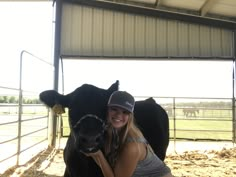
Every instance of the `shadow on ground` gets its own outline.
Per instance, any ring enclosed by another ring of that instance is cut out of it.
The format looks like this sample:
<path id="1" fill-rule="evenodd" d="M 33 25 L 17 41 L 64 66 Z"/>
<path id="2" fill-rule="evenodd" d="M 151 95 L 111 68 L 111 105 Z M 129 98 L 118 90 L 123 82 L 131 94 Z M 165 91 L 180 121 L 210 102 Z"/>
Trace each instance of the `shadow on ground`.
<path id="1" fill-rule="evenodd" d="M 64 165 L 62 153 L 62 150 L 58 150 L 51 148 L 47 148 L 47 149 L 39 153 L 33 158 L 28 162 L 25 164 L 20 166 L 16 166 L 9 169 L 2 174 L 1 177 L 50 177 L 62 177 L 64 172 Z M 59 154 L 59 156 L 57 155 L 55 154 Z"/>

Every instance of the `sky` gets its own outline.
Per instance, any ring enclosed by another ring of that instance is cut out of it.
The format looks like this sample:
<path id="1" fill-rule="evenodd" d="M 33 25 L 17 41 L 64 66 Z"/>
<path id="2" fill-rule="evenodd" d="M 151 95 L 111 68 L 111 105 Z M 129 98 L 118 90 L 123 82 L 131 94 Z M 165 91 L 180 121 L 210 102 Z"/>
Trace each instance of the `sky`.
<path id="1" fill-rule="evenodd" d="M 87 82 L 103 88 L 108 88 L 116 80 L 120 81 L 120 90 L 126 90 L 137 96 L 151 96 L 174 97 L 209 97 L 222 98 L 226 97 L 228 98 L 232 97 L 232 62 L 211 62 L 207 61 L 203 62 L 195 61 L 127 61 L 117 61 L 95 60 L 97 61 L 80 60 L 76 62 L 65 60 L 64 63 L 64 76 L 65 84 L 64 82 L 65 92 L 70 92 L 79 85 Z M 71 70 L 76 71 L 71 75 Z M 73 82 L 70 82 L 72 77 Z M 88 67 L 90 68 L 88 72 Z"/>
<path id="2" fill-rule="evenodd" d="M 155 96 L 178 97 L 205 97 L 228 98 L 232 98 L 232 62 L 189 61 L 123 61 L 97 60 L 93 61 L 85 60 L 63 60 L 64 89 L 64 93 L 68 93 L 85 83 L 92 84 L 104 88 L 108 88 L 115 80 L 120 80 L 120 89 L 128 91 L 137 96 Z M 52 62 L 53 46 L 53 9 L 52 2 L 31 3 L 27 2 L 15 3 L 17 2 L 0 2 L 0 20 L 1 24 L 0 33 L 0 46 L 1 50 L 0 61 L 0 87 L 4 87 L 19 88 L 19 65 L 21 51 L 25 50 L 42 59 L 48 62 Z M 25 52 L 22 56 L 23 60 L 23 89 L 29 90 L 40 91 L 52 88 L 52 78 L 53 68 L 50 66 L 41 62 Z M 63 90 L 61 84 L 59 89 Z"/>
<path id="3" fill-rule="evenodd" d="M 50 62 L 52 61 L 53 27 L 53 13 L 52 2 L 31 3 L 27 2 L 0 2 L 0 20 L 1 24 L 0 33 L 0 63 L 1 67 L 0 72 L 0 86 L 5 87 L 15 88 L 19 88 L 20 58 L 21 52 L 25 50 L 31 53 L 40 58 Z M 25 86 L 26 82 L 29 86 L 43 85 L 38 82 L 40 78 L 37 78 L 33 73 L 43 73 L 39 69 L 39 62 L 33 57 L 29 58 L 31 56 L 24 52 L 22 56 L 23 60 L 23 66 L 26 74 L 22 77 L 28 77 L 24 80 Z M 34 64 L 30 66 L 28 65 L 34 61 Z"/>

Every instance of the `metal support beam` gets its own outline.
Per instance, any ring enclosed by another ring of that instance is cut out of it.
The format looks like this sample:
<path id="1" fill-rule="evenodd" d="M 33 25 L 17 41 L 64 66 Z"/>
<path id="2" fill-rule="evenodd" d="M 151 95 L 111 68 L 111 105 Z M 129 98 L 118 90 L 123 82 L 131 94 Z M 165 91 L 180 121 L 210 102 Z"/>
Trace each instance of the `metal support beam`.
<path id="1" fill-rule="evenodd" d="M 216 0 L 207 0 L 203 5 L 200 10 L 201 16 L 205 16 L 212 7 L 216 2 Z"/>
<path id="2" fill-rule="evenodd" d="M 157 6 L 161 6 L 163 1 L 164 0 L 157 0 L 157 4 L 156 2 Z"/>
<path id="3" fill-rule="evenodd" d="M 156 0 L 129 0 L 127 1 L 138 3 L 146 4 L 150 4 L 154 5 L 156 2 Z"/>
<path id="4" fill-rule="evenodd" d="M 56 6 L 55 8 L 56 12 L 55 21 L 55 25 L 54 44 L 54 87 L 53 85 L 54 90 L 58 91 L 59 70 L 60 51 L 61 31 L 61 23 L 62 5 L 62 0 L 56 0 L 54 5 Z M 57 123 L 57 119 L 56 115 L 52 113 L 51 118 L 50 134 L 49 136 L 50 140 L 49 144 L 54 147 L 56 144 Z"/>
<path id="5" fill-rule="evenodd" d="M 235 96 L 236 92 L 235 88 L 236 86 L 236 70 L 235 72 L 236 66 L 236 30 L 234 30 L 234 38 L 233 42 L 234 42 L 233 48 L 234 52 L 234 60 L 233 75 L 233 107 L 232 112 L 233 110 L 232 115 L 233 115 L 232 124 L 233 122 L 232 128 L 233 132 L 232 132 L 233 134 L 232 139 L 233 143 L 236 143 L 236 100 Z"/>

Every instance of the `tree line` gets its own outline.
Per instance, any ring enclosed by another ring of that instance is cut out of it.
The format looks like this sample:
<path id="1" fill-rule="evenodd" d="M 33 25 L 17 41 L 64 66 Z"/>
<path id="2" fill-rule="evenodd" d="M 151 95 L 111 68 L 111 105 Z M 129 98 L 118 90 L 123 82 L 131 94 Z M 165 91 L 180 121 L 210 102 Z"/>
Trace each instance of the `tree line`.
<path id="1" fill-rule="evenodd" d="M 0 96 L 0 103 L 10 103 L 15 104 L 19 103 L 19 98 L 15 96 Z M 41 103 L 39 99 L 35 98 L 23 98 L 23 104 L 39 104 Z"/>

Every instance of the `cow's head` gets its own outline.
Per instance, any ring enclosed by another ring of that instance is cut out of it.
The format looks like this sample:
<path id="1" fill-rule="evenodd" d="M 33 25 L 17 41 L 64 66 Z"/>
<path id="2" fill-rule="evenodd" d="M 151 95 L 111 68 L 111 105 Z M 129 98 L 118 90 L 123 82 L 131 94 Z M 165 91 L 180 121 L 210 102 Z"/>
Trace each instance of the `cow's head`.
<path id="1" fill-rule="evenodd" d="M 60 94 L 53 90 L 48 90 L 40 93 L 40 100 L 44 103 L 51 108 L 55 109 L 59 106 L 62 106 L 62 108 L 68 108 L 69 120 L 70 127 L 71 131 L 71 138 L 75 140 L 73 142 L 79 152 L 80 151 L 87 153 L 90 152 L 94 152 L 101 148 L 103 144 L 104 140 L 104 134 L 106 117 L 107 105 L 108 100 L 110 96 L 114 91 L 118 90 L 118 81 L 111 85 L 107 90 L 96 87 L 92 85 L 85 84 L 75 90 L 69 94 L 65 95 Z"/>

